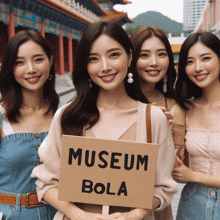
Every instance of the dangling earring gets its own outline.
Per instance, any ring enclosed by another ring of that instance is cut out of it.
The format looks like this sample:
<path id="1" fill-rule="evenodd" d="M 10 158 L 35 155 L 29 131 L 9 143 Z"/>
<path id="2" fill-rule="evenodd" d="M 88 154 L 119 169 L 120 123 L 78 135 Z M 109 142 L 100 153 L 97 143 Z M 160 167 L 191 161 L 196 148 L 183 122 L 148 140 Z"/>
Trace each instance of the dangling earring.
<path id="1" fill-rule="evenodd" d="M 91 79 L 89 77 L 89 83 L 91 89 L 92 87 Z"/>
<path id="2" fill-rule="evenodd" d="M 134 79 L 133 80 L 133 75 L 130 71 L 127 76 L 128 76 L 127 82 L 129 83 L 133 83 Z"/>
<path id="3" fill-rule="evenodd" d="M 53 76 L 52 78 L 52 75 L 49 75 L 48 78 L 48 80 L 52 80 Z"/>
<path id="4" fill-rule="evenodd" d="M 165 75 L 163 79 L 163 92 L 166 93 L 167 91 L 167 75 Z"/>

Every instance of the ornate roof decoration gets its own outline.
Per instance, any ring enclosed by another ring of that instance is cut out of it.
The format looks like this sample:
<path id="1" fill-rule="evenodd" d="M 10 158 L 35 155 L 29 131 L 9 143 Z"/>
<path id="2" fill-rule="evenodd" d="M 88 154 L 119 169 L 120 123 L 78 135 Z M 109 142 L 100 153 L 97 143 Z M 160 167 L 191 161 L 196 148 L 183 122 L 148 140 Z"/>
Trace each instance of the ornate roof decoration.
<path id="1" fill-rule="evenodd" d="M 128 18 L 127 13 L 121 12 L 119 12 L 113 9 L 114 10 L 110 12 L 106 12 L 107 15 L 105 16 L 100 16 L 100 19 L 113 19 L 119 22 L 120 23 L 134 23 L 134 21 L 132 19 Z"/>

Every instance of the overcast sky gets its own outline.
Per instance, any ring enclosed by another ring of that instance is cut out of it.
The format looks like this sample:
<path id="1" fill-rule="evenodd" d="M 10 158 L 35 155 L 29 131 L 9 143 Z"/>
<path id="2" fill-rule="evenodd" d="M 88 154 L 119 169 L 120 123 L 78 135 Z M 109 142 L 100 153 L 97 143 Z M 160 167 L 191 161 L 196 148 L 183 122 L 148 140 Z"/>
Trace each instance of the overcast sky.
<path id="1" fill-rule="evenodd" d="M 178 22 L 183 22 L 183 0 L 128 0 L 133 3 L 129 4 L 123 5 L 115 5 L 114 8 L 115 10 L 120 11 L 126 12 L 128 13 L 128 17 L 133 19 L 135 17 L 139 14 L 143 13 L 147 11 L 155 11 L 159 12 L 173 20 L 177 21 Z"/>

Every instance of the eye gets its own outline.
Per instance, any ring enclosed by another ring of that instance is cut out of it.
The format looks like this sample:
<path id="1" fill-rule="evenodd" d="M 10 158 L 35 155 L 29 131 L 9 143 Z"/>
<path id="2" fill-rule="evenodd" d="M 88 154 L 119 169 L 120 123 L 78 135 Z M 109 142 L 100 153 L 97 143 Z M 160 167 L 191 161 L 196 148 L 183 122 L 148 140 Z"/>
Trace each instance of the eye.
<path id="1" fill-rule="evenodd" d="M 208 61 L 212 58 L 208 56 L 205 57 L 204 56 L 202 60 L 204 61 Z"/>
<path id="2" fill-rule="evenodd" d="M 193 63 L 193 61 L 191 60 L 187 60 L 186 65 L 189 65 Z"/>
<path id="3" fill-rule="evenodd" d="M 24 63 L 22 60 L 16 60 L 15 63 L 16 66 L 21 65 Z"/>
<path id="4" fill-rule="evenodd" d="M 89 63 L 97 61 L 99 59 L 96 57 L 89 57 L 88 62 Z"/>
<path id="5" fill-rule="evenodd" d="M 117 52 L 115 52 L 111 54 L 110 57 L 115 58 L 119 56 L 120 54 Z"/>
<path id="6" fill-rule="evenodd" d="M 162 58 L 167 56 L 167 53 L 166 52 L 162 52 L 158 54 L 159 57 L 163 57 Z"/>
<path id="7" fill-rule="evenodd" d="M 147 53 L 141 53 L 139 57 L 146 58 L 148 58 L 149 57 Z"/>
<path id="8" fill-rule="evenodd" d="M 44 60 L 44 58 L 40 57 L 35 59 L 36 62 L 40 62 Z"/>

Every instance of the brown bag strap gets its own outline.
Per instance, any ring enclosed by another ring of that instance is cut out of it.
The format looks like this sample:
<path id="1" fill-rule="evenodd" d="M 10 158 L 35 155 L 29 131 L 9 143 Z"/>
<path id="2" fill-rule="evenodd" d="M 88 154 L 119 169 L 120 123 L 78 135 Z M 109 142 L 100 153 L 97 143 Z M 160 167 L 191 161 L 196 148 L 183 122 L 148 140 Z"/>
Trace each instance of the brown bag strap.
<path id="1" fill-rule="evenodd" d="M 152 143 L 151 130 L 151 113 L 150 115 L 151 108 L 151 104 L 147 104 L 146 111 L 146 125 L 147 135 L 147 139 L 148 143 Z"/>

